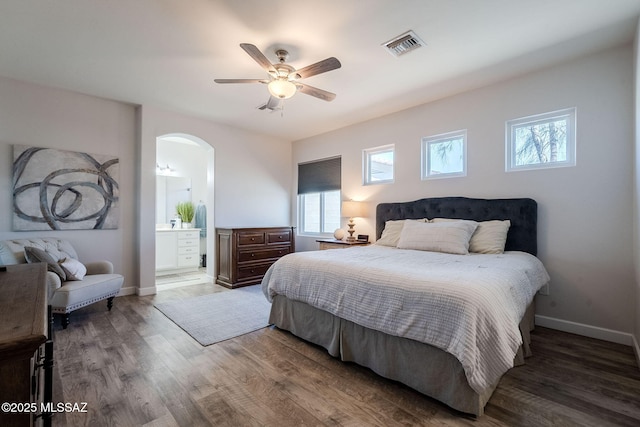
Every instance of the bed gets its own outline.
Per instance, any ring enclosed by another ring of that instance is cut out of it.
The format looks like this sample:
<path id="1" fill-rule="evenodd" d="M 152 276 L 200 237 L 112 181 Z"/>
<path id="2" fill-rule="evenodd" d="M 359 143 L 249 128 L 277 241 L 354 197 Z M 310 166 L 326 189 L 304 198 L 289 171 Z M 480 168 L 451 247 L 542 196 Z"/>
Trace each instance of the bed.
<path id="1" fill-rule="evenodd" d="M 524 363 L 524 358 L 530 355 L 529 334 L 533 327 L 535 293 L 548 282 L 549 276 L 537 257 L 537 203 L 531 199 L 475 199 L 459 197 L 421 199 L 409 202 L 378 204 L 376 211 L 376 244 L 365 247 L 296 253 L 282 258 L 269 269 L 262 282 L 263 293 L 272 303 L 270 323 L 303 339 L 326 348 L 332 356 L 370 368 L 379 375 L 401 382 L 462 412 L 480 416 L 502 375 L 510 368 Z M 480 223 L 486 232 L 488 225 L 499 225 L 505 233 L 499 251 L 464 254 L 458 242 L 466 238 L 467 250 L 474 245 L 470 236 L 479 235 Z M 431 245 L 437 240 L 439 245 L 435 250 Z M 441 242 L 437 236 L 446 236 Z"/>

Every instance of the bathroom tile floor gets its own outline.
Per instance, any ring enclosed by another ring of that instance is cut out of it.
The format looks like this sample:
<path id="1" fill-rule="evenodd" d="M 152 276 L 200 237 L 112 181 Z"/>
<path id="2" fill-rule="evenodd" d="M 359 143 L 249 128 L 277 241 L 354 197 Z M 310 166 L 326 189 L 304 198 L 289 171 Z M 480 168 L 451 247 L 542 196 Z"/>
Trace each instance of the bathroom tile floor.
<path id="1" fill-rule="evenodd" d="M 213 283 L 213 279 L 206 274 L 206 268 L 200 268 L 198 271 L 160 276 L 156 276 L 156 285 L 158 291 L 172 289 L 180 287 L 206 283 Z"/>

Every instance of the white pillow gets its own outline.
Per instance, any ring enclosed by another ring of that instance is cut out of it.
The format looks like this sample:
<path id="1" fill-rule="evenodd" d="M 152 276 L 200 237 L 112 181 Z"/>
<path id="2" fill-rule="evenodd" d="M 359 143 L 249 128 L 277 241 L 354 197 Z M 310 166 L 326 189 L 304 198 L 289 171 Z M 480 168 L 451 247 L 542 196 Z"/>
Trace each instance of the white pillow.
<path id="1" fill-rule="evenodd" d="M 508 231 L 510 227 L 510 220 L 493 220 L 480 222 L 470 241 L 469 251 L 471 252 L 487 254 L 499 254 L 504 252 Z"/>
<path id="2" fill-rule="evenodd" d="M 398 242 L 399 238 L 404 225 L 405 221 L 424 222 L 428 222 L 428 219 L 420 219 L 416 220 L 389 220 L 385 222 L 385 227 L 380 238 L 374 243 L 378 245 L 397 247 Z"/>
<path id="3" fill-rule="evenodd" d="M 425 223 L 407 222 L 403 227 L 397 247 L 403 249 L 411 249 L 458 254 L 468 254 L 469 244 L 471 237 L 477 226 L 475 221 L 460 221 L 429 223 Z"/>
<path id="4" fill-rule="evenodd" d="M 504 252 L 508 232 L 510 225 L 510 220 L 492 220 L 486 221 L 478 222 L 478 227 L 471 238 L 469 246 L 469 252 L 488 254 L 499 254 Z M 441 218 L 435 218 L 430 221 L 436 223 L 440 222 L 463 221 L 459 219 Z"/>
<path id="5" fill-rule="evenodd" d="M 73 258 L 68 257 L 59 262 L 59 263 L 62 268 L 66 274 L 66 279 L 70 281 L 79 281 L 83 279 L 86 274 L 87 270 L 83 264 L 77 260 Z"/>

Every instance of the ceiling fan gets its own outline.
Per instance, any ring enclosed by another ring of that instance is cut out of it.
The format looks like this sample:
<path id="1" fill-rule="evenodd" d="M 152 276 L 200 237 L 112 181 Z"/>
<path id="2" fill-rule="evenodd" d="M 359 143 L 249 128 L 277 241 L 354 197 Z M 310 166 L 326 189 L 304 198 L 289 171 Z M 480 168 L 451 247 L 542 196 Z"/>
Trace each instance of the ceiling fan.
<path id="1" fill-rule="evenodd" d="M 332 101 L 336 96 L 335 94 L 300 82 L 299 80 L 340 68 L 342 64 L 334 56 L 297 70 L 286 63 L 288 52 L 282 48 L 275 51 L 279 63 L 272 64 L 256 46 L 247 43 L 243 43 L 239 45 L 268 73 L 268 79 L 213 79 L 217 83 L 223 84 L 232 83 L 262 83 L 268 86 L 270 97 L 266 103 L 258 108 L 262 110 L 266 109 L 273 110 L 279 109 L 282 100 L 290 98 L 298 92 L 306 94 L 327 101 Z"/>

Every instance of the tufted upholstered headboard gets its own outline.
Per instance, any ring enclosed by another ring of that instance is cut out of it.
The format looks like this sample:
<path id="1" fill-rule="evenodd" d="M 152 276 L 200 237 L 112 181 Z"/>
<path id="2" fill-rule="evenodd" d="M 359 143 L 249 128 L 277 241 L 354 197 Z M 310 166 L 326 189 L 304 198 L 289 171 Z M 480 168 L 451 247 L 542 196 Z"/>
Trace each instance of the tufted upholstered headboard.
<path id="1" fill-rule="evenodd" d="M 376 238 L 380 238 L 387 220 L 434 218 L 453 218 L 479 221 L 498 220 L 511 220 L 511 225 L 508 232 L 505 250 L 523 251 L 537 256 L 537 202 L 528 198 L 498 199 L 480 199 L 461 197 L 442 197 L 440 198 L 427 198 L 409 202 L 383 203 L 377 205 L 376 214 Z"/>

